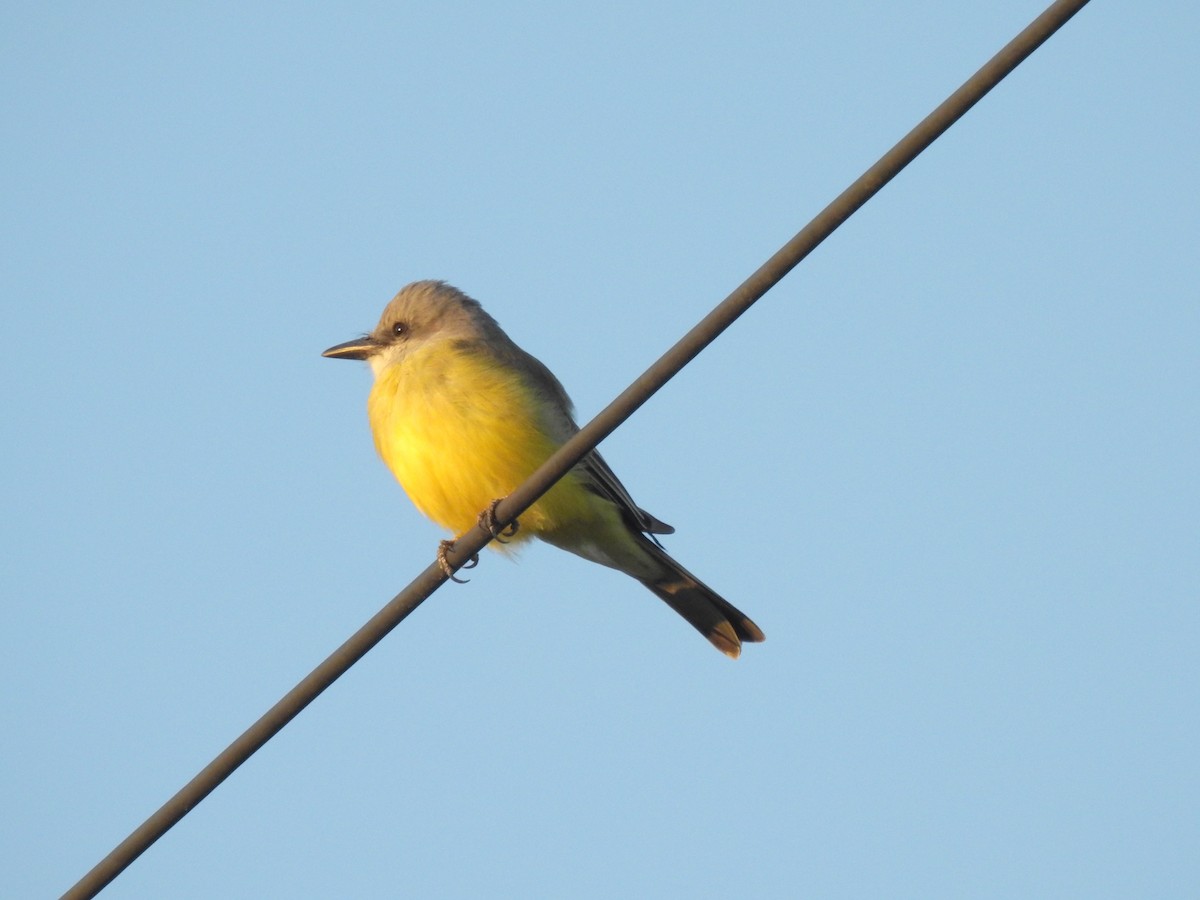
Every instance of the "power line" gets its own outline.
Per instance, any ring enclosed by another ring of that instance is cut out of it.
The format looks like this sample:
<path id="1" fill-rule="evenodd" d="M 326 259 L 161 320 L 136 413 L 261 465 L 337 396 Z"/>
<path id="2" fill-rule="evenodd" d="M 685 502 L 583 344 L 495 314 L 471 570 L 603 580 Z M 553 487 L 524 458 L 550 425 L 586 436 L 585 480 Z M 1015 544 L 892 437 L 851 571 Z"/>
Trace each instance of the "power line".
<path id="1" fill-rule="evenodd" d="M 886 184 L 1082 8 L 1089 0 L 1057 0 L 873 165 L 573 437 L 495 509 L 501 525 L 513 521 L 616 428 Z M 66 900 L 92 898 L 365 654 L 448 579 L 435 561 L 113 850 L 62 896 Z M 492 536 L 479 527 L 458 538 L 448 560 L 456 570 L 486 546 Z"/>

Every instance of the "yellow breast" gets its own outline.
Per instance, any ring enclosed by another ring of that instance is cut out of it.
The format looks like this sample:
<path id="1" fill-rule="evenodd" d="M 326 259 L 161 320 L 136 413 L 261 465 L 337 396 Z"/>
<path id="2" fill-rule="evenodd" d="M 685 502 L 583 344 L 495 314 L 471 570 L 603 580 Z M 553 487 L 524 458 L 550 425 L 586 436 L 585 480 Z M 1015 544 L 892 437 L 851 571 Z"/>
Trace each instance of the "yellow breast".
<path id="1" fill-rule="evenodd" d="M 510 493 L 556 449 L 558 444 L 543 431 L 537 412 L 538 398 L 517 372 L 484 356 L 442 345 L 430 347 L 379 373 L 368 402 L 369 418 L 378 452 L 416 506 L 426 516 L 457 535 L 474 526 L 480 512 L 494 500 Z M 570 475 L 522 516 L 518 538 L 553 529 L 557 523 L 588 516 L 589 496 Z"/>

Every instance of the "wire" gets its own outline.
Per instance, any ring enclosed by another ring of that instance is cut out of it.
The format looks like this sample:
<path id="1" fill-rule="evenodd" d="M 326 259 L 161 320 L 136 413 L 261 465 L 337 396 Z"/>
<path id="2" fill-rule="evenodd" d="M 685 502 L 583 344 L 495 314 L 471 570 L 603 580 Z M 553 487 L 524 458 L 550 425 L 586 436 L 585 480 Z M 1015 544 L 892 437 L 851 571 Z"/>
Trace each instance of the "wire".
<path id="1" fill-rule="evenodd" d="M 501 525 L 513 521 L 835 230 L 1074 15 L 1087 4 L 1088 0 L 1057 0 L 862 175 L 563 446 L 495 509 Z M 64 900 L 92 898 L 391 631 L 448 578 L 434 562 L 259 719 L 63 895 Z M 458 538 L 447 559 L 456 571 L 489 543 L 491 535 L 479 527 Z"/>

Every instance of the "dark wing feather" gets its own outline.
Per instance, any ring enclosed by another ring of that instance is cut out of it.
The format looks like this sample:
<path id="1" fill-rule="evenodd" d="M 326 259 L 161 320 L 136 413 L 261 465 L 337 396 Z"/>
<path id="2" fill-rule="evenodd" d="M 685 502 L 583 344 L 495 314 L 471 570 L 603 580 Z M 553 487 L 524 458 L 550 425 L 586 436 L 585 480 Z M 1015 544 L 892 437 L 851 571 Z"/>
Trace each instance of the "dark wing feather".
<path id="1" fill-rule="evenodd" d="M 629 493 L 597 451 L 593 450 L 580 464 L 590 477 L 587 487 L 615 504 L 631 517 L 639 530 L 651 534 L 671 534 L 675 532 L 673 527 L 661 521 L 636 505 Z"/>

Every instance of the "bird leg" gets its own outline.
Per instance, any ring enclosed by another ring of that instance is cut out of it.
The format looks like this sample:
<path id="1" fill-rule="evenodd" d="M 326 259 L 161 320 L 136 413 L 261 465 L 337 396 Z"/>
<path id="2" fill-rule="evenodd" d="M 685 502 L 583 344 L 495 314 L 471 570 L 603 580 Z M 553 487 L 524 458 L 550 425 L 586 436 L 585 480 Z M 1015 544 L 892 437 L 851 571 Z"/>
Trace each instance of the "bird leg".
<path id="1" fill-rule="evenodd" d="M 450 581 L 460 584 L 468 583 L 470 579 L 461 579 L 457 577 L 447 557 L 448 553 L 454 549 L 455 540 L 443 540 L 438 543 L 437 561 L 442 571 Z M 476 553 L 469 561 L 463 564 L 460 568 L 465 569 L 475 568 L 479 561 L 479 557 Z"/>
<path id="2" fill-rule="evenodd" d="M 519 528 L 519 522 L 515 519 L 504 528 L 500 527 L 496 514 L 496 510 L 503 498 L 492 501 L 488 507 L 480 513 L 478 521 L 480 526 L 486 531 L 491 534 L 493 538 L 501 544 L 509 542 L 504 538 L 510 538 L 516 534 Z"/>

